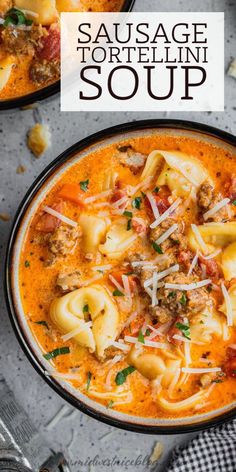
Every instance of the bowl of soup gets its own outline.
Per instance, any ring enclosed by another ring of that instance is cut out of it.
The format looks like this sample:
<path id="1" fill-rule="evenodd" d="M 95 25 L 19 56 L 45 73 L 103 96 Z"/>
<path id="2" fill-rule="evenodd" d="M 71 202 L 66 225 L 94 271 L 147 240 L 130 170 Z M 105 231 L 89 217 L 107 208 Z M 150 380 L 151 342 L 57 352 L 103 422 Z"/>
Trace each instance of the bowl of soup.
<path id="1" fill-rule="evenodd" d="M 59 92 L 60 86 L 60 26 L 59 21 L 61 12 L 76 12 L 80 11 L 109 12 L 130 11 L 135 0 L 98 0 L 94 1 L 88 0 L 34 0 L 0 0 L 0 110 L 22 107 L 49 97 Z"/>
<path id="2" fill-rule="evenodd" d="M 106 423 L 130 430 L 151 433 L 172 433 L 202 429 L 235 417 L 236 383 L 236 183 L 235 136 L 205 125 L 173 120 L 150 120 L 116 126 L 86 138 L 70 148 L 49 165 L 34 183 L 19 208 L 13 227 L 7 252 L 6 269 L 6 294 L 11 321 L 23 349 L 34 366 L 52 388 L 78 409 Z"/>

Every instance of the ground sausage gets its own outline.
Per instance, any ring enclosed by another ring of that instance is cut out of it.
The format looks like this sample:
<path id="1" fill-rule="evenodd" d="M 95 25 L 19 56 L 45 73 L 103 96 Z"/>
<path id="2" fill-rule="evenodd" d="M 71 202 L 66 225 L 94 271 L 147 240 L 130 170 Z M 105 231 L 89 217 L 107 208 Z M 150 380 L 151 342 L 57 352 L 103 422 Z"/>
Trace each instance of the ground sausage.
<path id="1" fill-rule="evenodd" d="M 51 61 L 35 59 L 32 63 L 30 67 L 29 75 L 31 80 L 38 85 L 43 85 L 59 79 L 60 75 L 60 62 L 58 61 Z"/>
<path id="2" fill-rule="evenodd" d="M 59 274 L 56 282 L 56 286 L 62 290 L 64 292 L 69 292 L 74 290 L 80 287 L 81 285 L 81 275 L 79 271 L 78 270 L 74 272 L 66 274 L 62 273 Z"/>
<path id="3" fill-rule="evenodd" d="M 34 55 L 35 49 L 40 43 L 45 33 L 45 28 L 38 26 L 33 25 L 29 31 L 21 30 L 15 28 L 10 26 L 6 28 L 2 31 L 1 38 L 2 43 L 3 47 L 7 53 L 11 54 L 24 55 Z"/>
<path id="4" fill-rule="evenodd" d="M 130 168 L 130 169 L 133 174 L 137 174 L 143 167 L 146 161 L 147 157 L 147 156 L 133 150 L 131 146 L 122 146 L 124 147 L 119 147 L 115 157 L 119 160 L 120 164 L 126 167 Z"/>

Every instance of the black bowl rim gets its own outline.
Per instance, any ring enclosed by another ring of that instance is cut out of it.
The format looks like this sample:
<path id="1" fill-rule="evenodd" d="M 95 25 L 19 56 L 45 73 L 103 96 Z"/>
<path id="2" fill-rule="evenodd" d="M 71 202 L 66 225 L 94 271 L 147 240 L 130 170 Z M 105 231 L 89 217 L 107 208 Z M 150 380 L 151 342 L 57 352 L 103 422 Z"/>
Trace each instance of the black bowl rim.
<path id="1" fill-rule="evenodd" d="M 105 129 L 89 136 L 76 143 L 66 150 L 48 165 L 32 184 L 18 208 L 13 223 L 6 251 L 4 285 L 4 291 L 9 317 L 14 331 L 20 345 L 29 360 L 35 369 L 53 390 L 74 407 L 95 419 L 111 426 L 114 426 L 128 431 L 149 434 L 178 434 L 198 431 L 222 424 L 236 417 L 236 407 L 229 411 L 208 420 L 204 420 L 197 423 L 178 425 L 162 425 L 154 426 L 150 425 L 133 423 L 129 421 L 117 419 L 98 411 L 94 408 L 87 406 L 80 400 L 74 397 L 63 389 L 61 385 L 54 379 L 45 375 L 45 371 L 39 360 L 30 348 L 29 344 L 22 330 L 14 308 L 13 293 L 11 281 L 11 270 L 14 253 L 14 243 L 23 218 L 30 204 L 38 191 L 49 177 L 65 162 L 76 153 L 81 151 L 92 145 L 113 137 L 122 133 L 128 133 L 134 131 L 143 131 L 149 129 L 158 129 L 162 128 L 196 132 L 223 140 L 225 143 L 236 147 L 236 137 L 226 132 L 210 126 L 193 121 L 161 119 L 153 119 L 130 122 Z"/>
<path id="2" fill-rule="evenodd" d="M 0 101 L 0 111 L 4 111 L 19 108 L 23 108 L 33 104 L 49 98 L 59 93 L 60 91 L 60 79 L 54 83 L 40 89 L 39 90 L 23 96 Z M 120 12 L 128 12 L 132 10 L 135 0 L 125 0 L 122 8 Z"/>

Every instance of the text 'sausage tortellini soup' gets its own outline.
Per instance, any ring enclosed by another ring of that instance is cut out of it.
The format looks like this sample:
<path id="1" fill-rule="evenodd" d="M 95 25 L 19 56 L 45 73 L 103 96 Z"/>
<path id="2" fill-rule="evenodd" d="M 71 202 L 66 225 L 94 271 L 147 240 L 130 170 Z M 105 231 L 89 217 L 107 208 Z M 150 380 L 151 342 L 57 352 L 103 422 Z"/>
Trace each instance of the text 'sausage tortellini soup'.
<path id="1" fill-rule="evenodd" d="M 0 101 L 12 98 L 23 96 L 36 91 L 57 81 L 60 77 L 60 12 L 66 12 L 92 11 L 97 12 L 119 12 L 124 4 L 124 0 L 0 0 Z"/>
<path id="2" fill-rule="evenodd" d="M 197 141 L 190 137 L 170 136 L 164 134 L 138 137 L 104 146 L 77 160 L 60 174 L 55 184 L 47 194 L 30 222 L 21 254 L 20 271 L 20 287 L 25 316 L 48 364 L 49 374 L 72 384 L 74 388 L 109 408 L 133 415 L 157 418 L 174 418 L 205 413 L 235 401 L 236 360 L 236 159 L 229 152 L 208 142 Z"/>

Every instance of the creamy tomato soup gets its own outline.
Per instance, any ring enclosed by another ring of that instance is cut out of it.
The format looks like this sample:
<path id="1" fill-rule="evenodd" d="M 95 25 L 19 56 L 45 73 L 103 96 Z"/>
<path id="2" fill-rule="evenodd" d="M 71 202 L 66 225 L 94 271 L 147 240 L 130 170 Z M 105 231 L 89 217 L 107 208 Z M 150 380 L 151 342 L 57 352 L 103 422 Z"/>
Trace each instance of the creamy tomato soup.
<path id="1" fill-rule="evenodd" d="M 31 93 L 54 82 L 59 79 L 60 73 L 60 35 L 59 18 L 61 12 L 69 11 L 86 11 L 109 12 L 120 11 L 124 3 L 122 0 L 14 0 L 0 0 L 0 100 L 18 97 Z"/>
<path id="2" fill-rule="evenodd" d="M 56 183 L 44 198 L 29 225 L 22 250 L 19 275 L 22 301 L 26 318 L 48 364 L 48 374 L 70 383 L 81 392 L 107 407 L 129 414 L 154 418 L 177 418 L 209 412 L 235 401 L 236 362 L 236 161 L 234 156 L 211 144 L 186 137 L 146 136 L 103 147 L 80 159 L 61 174 Z"/>

